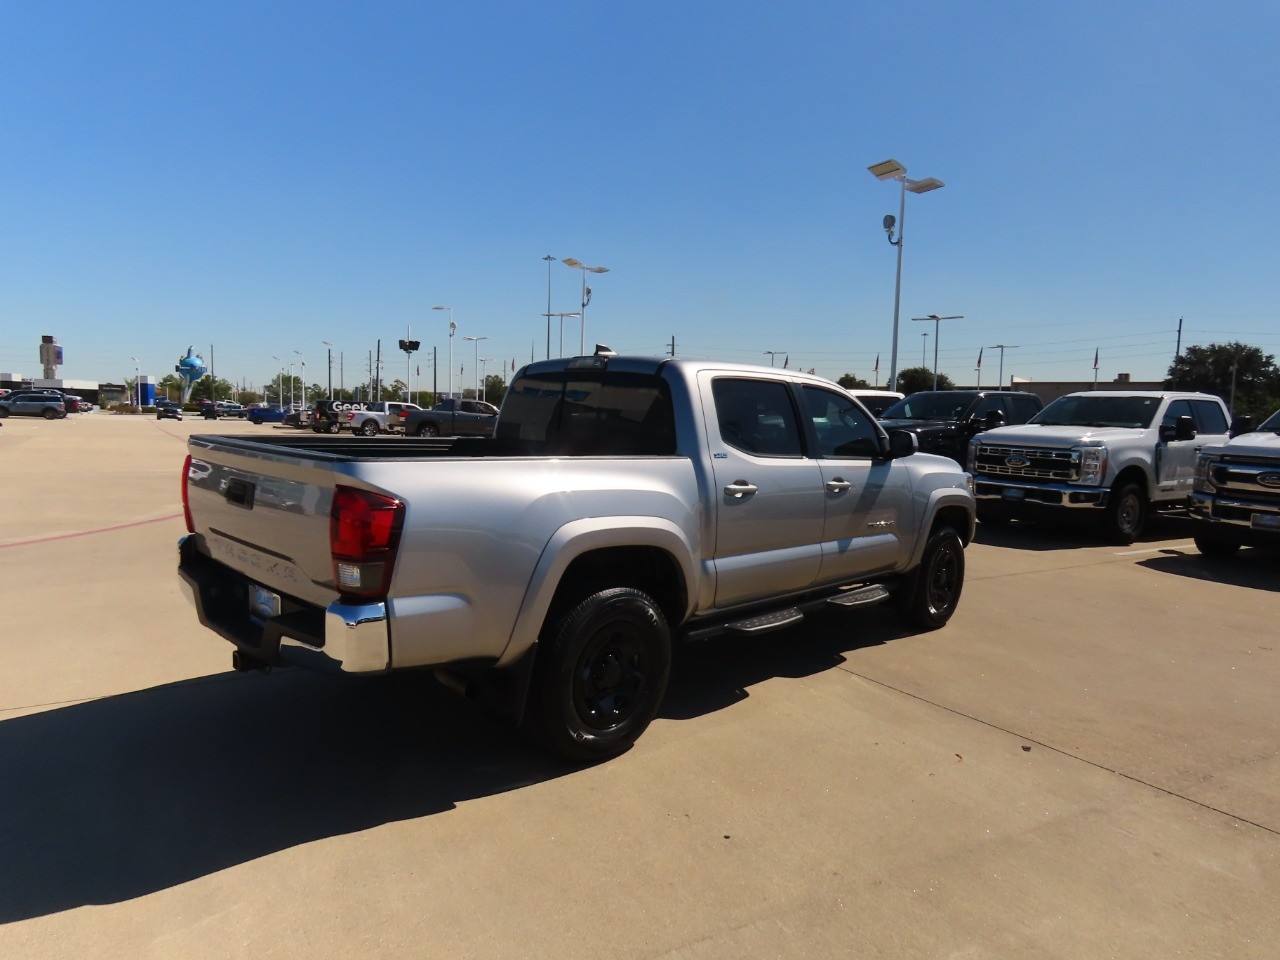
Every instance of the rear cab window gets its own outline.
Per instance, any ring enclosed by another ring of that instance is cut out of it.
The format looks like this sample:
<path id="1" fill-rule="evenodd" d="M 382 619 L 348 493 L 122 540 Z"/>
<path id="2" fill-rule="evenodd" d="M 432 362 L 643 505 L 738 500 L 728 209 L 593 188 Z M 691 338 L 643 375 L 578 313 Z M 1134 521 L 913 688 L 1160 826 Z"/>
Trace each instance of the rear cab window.
<path id="1" fill-rule="evenodd" d="M 505 396 L 495 440 L 519 445 L 533 454 L 554 455 L 585 455 L 670 456 L 676 453 L 675 423 L 669 386 L 662 377 L 651 374 L 572 369 L 523 376 L 515 381 Z"/>

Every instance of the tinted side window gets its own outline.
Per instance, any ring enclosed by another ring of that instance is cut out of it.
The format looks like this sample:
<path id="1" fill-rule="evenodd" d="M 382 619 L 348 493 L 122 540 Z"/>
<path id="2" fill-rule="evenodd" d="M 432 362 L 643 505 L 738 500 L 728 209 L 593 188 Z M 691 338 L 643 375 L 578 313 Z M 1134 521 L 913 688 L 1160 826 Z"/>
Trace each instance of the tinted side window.
<path id="1" fill-rule="evenodd" d="M 1009 405 L 1010 411 L 1008 423 L 1013 424 L 1019 424 L 1027 422 L 1038 410 L 1037 404 L 1030 397 L 1020 396 L 1010 396 L 1005 399 Z"/>
<path id="2" fill-rule="evenodd" d="M 848 398 L 821 388 L 806 386 L 804 392 L 806 406 L 817 439 L 818 455 L 825 458 L 869 458 L 880 454 L 879 438 L 876 429 L 864 411 Z"/>
<path id="3" fill-rule="evenodd" d="M 1185 416 L 1194 416 L 1190 403 L 1185 400 L 1177 400 L 1170 403 L 1163 416 L 1162 425 L 1175 425 L 1178 417 Z"/>
<path id="4" fill-rule="evenodd" d="M 1219 405 L 1207 400 L 1195 400 L 1190 401 L 1194 414 L 1198 433 L 1217 434 L 1228 433 L 1228 425 L 1226 417 Z"/>
<path id="5" fill-rule="evenodd" d="M 979 420 L 984 419 L 991 411 L 998 411 L 1005 414 L 1007 421 L 1008 413 L 1003 402 L 1003 398 L 997 395 L 989 395 L 980 399 L 969 416 Z"/>
<path id="6" fill-rule="evenodd" d="M 712 388 L 720 434 L 725 443 L 745 452 L 766 456 L 800 456 L 802 452 L 801 438 L 787 385 L 778 381 L 722 378 L 714 381 Z"/>

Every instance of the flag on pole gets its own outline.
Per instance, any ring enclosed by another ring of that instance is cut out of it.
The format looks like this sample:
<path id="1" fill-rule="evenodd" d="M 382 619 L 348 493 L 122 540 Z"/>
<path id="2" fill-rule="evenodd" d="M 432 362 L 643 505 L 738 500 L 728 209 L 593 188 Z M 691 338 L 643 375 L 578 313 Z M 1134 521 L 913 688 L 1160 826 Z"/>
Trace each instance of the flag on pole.
<path id="1" fill-rule="evenodd" d="M 787 354 L 784 359 L 784 369 L 787 369 L 789 365 L 789 354 Z"/>
<path id="2" fill-rule="evenodd" d="M 514 357 L 511 362 L 510 368 L 513 373 L 515 372 L 516 367 Z"/>
<path id="3" fill-rule="evenodd" d="M 1093 363 L 1093 369 L 1098 370 L 1099 360 L 1098 348 L 1095 348 L 1095 355 Z"/>
<path id="4" fill-rule="evenodd" d="M 977 362 L 977 369 L 981 370 L 983 351 L 984 347 L 980 347 L 980 350 Z"/>
<path id="5" fill-rule="evenodd" d="M 877 355 L 874 368 L 874 374 L 878 375 L 880 363 L 880 356 L 878 353 Z"/>

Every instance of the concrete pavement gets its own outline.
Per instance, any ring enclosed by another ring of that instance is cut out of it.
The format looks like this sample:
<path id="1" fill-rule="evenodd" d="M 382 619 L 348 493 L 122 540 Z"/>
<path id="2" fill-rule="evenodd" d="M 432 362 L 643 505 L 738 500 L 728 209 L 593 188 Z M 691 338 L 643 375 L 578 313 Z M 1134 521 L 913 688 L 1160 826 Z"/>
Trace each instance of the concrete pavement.
<path id="1" fill-rule="evenodd" d="M 189 419 L 181 423 L 98 413 L 53 423 L 10 418 L 0 430 L 0 652 L 0 955 L 12 957 L 720 957 L 1273 958 L 1280 940 L 1280 732 L 1277 570 L 1273 558 L 1246 550 L 1234 564 L 1209 565 L 1196 554 L 1184 525 L 1168 521 L 1130 549 L 1100 545 L 1087 531 L 983 528 L 969 552 L 967 589 L 957 616 L 944 631 L 909 636 L 888 609 L 823 617 L 769 638 L 711 643 L 682 653 L 662 715 L 628 755 L 584 771 L 549 762 L 497 722 L 422 677 L 346 681 L 291 671 L 242 676 L 229 672 L 229 647 L 199 627 L 176 586 L 174 544 L 183 531 L 178 486 L 185 436 L 195 431 L 266 434 L 278 427 Z"/>

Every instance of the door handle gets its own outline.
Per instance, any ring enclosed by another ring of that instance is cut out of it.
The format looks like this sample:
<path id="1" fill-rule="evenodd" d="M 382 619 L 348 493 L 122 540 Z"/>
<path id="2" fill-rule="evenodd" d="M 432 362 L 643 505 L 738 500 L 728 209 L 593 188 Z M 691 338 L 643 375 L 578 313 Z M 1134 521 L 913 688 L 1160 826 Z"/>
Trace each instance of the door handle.
<path id="1" fill-rule="evenodd" d="M 838 477 L 826 482 L 824 486 L 827 492 L 832 493 L 842 492 L 849 489 L 852 485 L 850 481 L 846 481 L 842 478 Z"/>
<path id="2" fill-rule="evenodd" d="M 732 498 L 739 499 L 758 492 L 759 487 L 744 480 L 737 480 L 732 483 L 724 487 L 724 493 Z"/>

